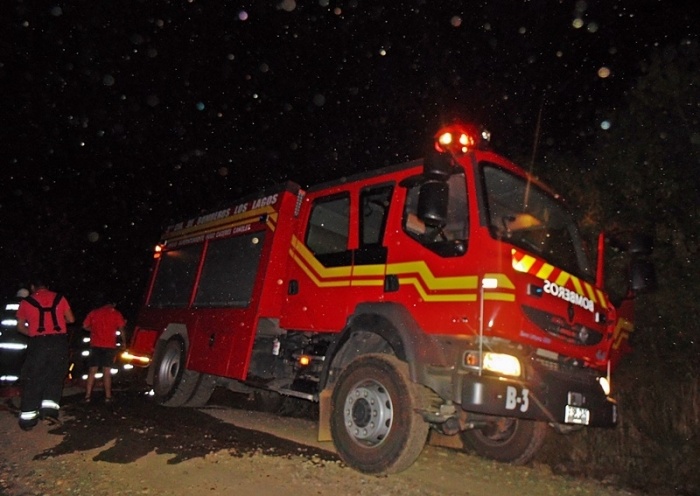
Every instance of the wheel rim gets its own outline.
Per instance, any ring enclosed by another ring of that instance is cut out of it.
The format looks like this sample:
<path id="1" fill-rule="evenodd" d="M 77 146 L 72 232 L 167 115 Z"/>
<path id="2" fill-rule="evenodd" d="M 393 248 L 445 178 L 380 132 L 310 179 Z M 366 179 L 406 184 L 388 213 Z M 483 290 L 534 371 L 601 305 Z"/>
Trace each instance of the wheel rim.
<path id="1" fill-rule="evenodd" d="M 379 382 L 372 380 L 368 380 L 357 384 L 347 394 L 344 405 L 344 423 L 349 436 L 356 442 L 364 446 L 374 447 L 382 443 L 391 429 L 393 417 L 393 408 L 391 399 L 385 387 Z"/>
<path id="2" fill-rule="evenodd" d="M 167 345 L 159 364 L 157 373 L 158 377 L 159 394 L 166 394 L 171 391 L 175 385 L 180 367 L 181 357 L 181 349 L 178 343 L 172 342 Z"/>

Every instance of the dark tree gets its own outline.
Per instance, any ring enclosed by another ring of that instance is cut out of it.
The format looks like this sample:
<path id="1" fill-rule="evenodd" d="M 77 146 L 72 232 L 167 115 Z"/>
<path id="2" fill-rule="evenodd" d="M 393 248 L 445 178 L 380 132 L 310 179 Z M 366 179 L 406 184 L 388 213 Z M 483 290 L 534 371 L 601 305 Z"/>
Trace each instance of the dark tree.
<path id="1" fill-rule="evenodd" d="M 698 494 L 700 480 L 694 461 L 699 459 L 700 369 L 700 266 L 698 262 L 700 223 L 700 72 L 698 45 L 690 42 L 653 54 L 643 68 L 643 73 L 620 106 L 609 113 L 610 128 L 590 151 L 563 162 L 577 165 L 576 172 L 561 175 L 573 180 L 566 188 L 584 213 L 585 224 L 590 232 L 600 229 L 622 238 L 634 232 L 653 234 L 655 244 L 653 256 L 660 285 L 655 292 L 639 296 L 636 303 L 635 330 L 632 336 L 634 349 L 614 376 L 613 390 L 620 403 L 621 423 L 614 432 L 590 430 L 572 437 L 570 454 L 570 461 L 584 465 L 594 476 L 616 471 L 627 483 L 654 493 L 655 488 L 674 487 L 678 494 Z"/>

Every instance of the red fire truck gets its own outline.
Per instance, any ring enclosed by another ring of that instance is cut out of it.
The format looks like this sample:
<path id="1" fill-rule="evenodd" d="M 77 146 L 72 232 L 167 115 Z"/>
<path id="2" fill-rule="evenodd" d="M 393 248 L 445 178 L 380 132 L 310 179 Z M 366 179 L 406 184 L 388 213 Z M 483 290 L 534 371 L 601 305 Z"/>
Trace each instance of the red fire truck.
<path id="1" fill-rule="evenodd" d="M 484 131 L 457 122 L 440 130 L 424 159 L 308 188 L 289 182 L 237 201 L 230 206 L 168 227 L 156 249 L 154 267 L 144 305 L 138 317 L 126 359 L 148 366 L 147 378 L 157 402 L 169 406 L 203 406 L 217 385 L 239 391 L 281 394 L 319 403 L 319 439 L 333 441 L 341 458 L 350 466 L 365 473 L 381 474 L 402 471 L 418 458 L 431 428 L 448 435 L 460 435 L 465 446 L 495 460 L 523 463 L 533 458 L 550 427 L 561 433 L 584 426 L 609 427 L 616 425 L 616 403 L 610 395 L 610 372 L 632 329 L 628 308 L 631 295 L 643 289 L 650 272 L 642 256 L 631 267 L 629 297 L 617 308 L 603 289 L 603 242 L 599 242 L 597 267 L 590 266 L 576 222 L 555 193 L 511 162 L 486 149 Z"/>

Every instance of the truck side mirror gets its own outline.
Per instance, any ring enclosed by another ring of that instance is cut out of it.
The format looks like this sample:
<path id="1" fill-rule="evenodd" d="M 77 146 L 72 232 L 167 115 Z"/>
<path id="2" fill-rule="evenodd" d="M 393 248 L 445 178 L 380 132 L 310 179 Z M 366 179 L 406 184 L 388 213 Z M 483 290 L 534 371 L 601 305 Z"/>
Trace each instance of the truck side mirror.
<path id="1" fill-rule="evenodd" d="M 451 173 L 454 166 L 454 160 L 451 155 L 444 153 L 437 153 L 433 152 L 428 154 L 425 158 L 423 166 L 423 174 L 424 178 L 442 181 L 447 181 Z"/>
<path id="2" fill-rule="evenodd" d="M 446 182 L 434 180 L 426 180 L 420 187 L 417 208 L 417 215 L 426 225 L 436 227 L 443 227 L 447 221 L 447 217 L 449 190 Z"/>
<path id="3" fill-rule="evenodd" d="M 657 286 L 657 282 L 655 268 L 653 264 L 650 260 L 637 258 L 632 261 L 630 267 L 630 289 L 636 293 L 654 291 Z"/>

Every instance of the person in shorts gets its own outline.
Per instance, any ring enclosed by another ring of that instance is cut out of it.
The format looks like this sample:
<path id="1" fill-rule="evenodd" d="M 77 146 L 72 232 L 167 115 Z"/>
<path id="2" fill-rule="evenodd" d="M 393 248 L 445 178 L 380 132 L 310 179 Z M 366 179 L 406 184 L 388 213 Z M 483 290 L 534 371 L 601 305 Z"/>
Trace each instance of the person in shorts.
<path id="1" fill-rule="evenodd" d="M 89 312 L 83 323 L 83 328 L 90 332 L 90 354 L 88 360 L 88 376 L 86 387 L 85 401 L 90 403 L 98 369 L 102 369 L 105 403 L 113 402 L 112 390 L 111 369 L 115 361 L 118 341 L 125 346 L 124 329 L 126 322 L 123 316 L 115 307 L 114 303 L 109 302 Z"/>

